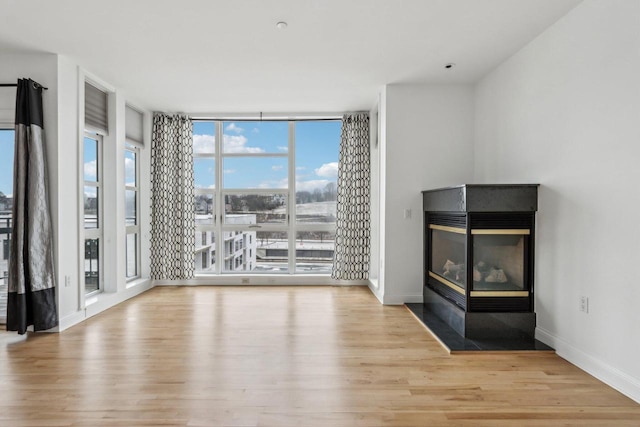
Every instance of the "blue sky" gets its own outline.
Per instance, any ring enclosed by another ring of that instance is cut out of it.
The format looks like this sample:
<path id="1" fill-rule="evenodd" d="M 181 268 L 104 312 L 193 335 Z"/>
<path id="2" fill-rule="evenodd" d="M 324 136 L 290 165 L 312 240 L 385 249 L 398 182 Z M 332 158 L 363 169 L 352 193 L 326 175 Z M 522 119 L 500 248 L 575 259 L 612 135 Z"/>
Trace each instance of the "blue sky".
<path id="1" fill-rule="evenodd" d="M 288 146 L 288 121 L 264 122 L 224 122 L 224 153 L 258 153 L 279 154 L 283 157 L 239 158 L 226 158 L 223 165 L 225 188 L 287 188 L 288 166 L 287 160 Z M 341 125 L 340 121 L 296 122 L 296 182 L 297 190 L 312 191 L 316 188 L 322 189 L 330 182 L 336 182 L 339 144 Z M 194 122 L 194 152 L 199 153 L 213 153 L 215 140 L 213 122 Z M 220 167 L 219 158 L 196 159 L 194 165 L 196 188 L 206 188 L 214 185 L 215 167 Z"/>
<path id="2" fill-rule="evenodd" d="M 323 189 L 327 183 L 336 181 L 341 123 L 337 121 L 302 121 L 296 123 L 296 180 L 297 190 L 312 191 L 316 188 Z M 286 155 L 288 150 L 288 122 L 224 122 L 225 151 L 236 153 L 270 153 Z M 227 188 L 286 188 L 288 172 L 287 158 L 282 157 L 248 158 L 226 158 L 224 166 L 224 179 Z M 0 130 L 0 191 L 8 195 L 12 193 L 12 179 L 14 134 L 13 130 Z M 212 122 L 194 122 L 194 143 L 196 152 L 213 152 L 214 135 Z M 196 186 L 207 187 L 214 184 L 214 168 L 219 166 L 217 156 L 215 160 L 211 159 L 198 159 L 194 167 Z M 95 151 L 90 140 L 85 140 L 85 178 L 91 180 L 95 175 Z"/>
<path id="3" fill-rule="evenodd" d="M 6 195 L 11 195 L 13 192 L 12 182 L 14 149 L 14 130 L 0 130 L 0 191 Z"/>

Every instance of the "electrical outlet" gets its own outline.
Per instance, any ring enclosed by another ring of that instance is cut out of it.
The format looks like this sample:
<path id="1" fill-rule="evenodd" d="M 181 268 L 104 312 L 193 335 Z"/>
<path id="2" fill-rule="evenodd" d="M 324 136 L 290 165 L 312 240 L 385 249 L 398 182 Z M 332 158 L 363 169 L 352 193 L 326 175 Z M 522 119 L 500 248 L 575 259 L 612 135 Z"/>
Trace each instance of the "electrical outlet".
<path id="1" fill-rule="evenodd" d="M 71 285 L 71 277 L 67 275 L 65 275 L 64 278 L 64 283 L 65 287 L 70 287 Z"/>
<path id="2" fill-rule="evenodd" d="M 411 209 L 404 209 L 404 219 L 411 219 L 411 215 L 412 215 Z"/>
<path id="3" fill-rule="evenodd" d="M 248 278 L 242 278 L 241 281 L 242 284 L 248 284 L 250 283 L 250 279 Z"/>
<path id="4" fill-rule="evenodd" d="M 589 311 L 589 300 L 587 296 L 581 296 L 580 299 L 580 311 L 586 313 L 590 312 Z"/>

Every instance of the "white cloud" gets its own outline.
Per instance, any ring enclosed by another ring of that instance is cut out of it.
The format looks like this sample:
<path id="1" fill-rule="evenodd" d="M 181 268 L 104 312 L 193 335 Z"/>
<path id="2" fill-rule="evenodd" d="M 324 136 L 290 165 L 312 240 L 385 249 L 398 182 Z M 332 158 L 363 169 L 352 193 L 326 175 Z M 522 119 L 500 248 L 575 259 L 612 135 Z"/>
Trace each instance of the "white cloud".
<path id="1" fill-rule="evenodd" d="M 284 189 L 288 187 L 288 178 L 283 178 L 285 179 L 280 180 L 262 181 L 258 186 L 258 188 L 280 189 Z"/>
<path id="2" fill-rule="evenodd" d="M 88 162 L 84 163 L 84 172 L 85 178 L 93 179 L 95 180 L 97 176 L 97 164 L 95 160 L 93 160 Z"/>
<path id="3" fill-rule="evenodd" d="M 252 133 L 258 133 L 260 132 L 258 128 L 253 128 L 252 131 Z"/>
<path id="4" fill-rule="evenodd" d="M 224 135 L 224 153 L 264 153 L 264 149 L 257 147 L 247 147 L 246 145 L 248 141 L 246 137 L 242 135 L 233 136 L 231 135 Z"/>
<path id="5" fill-rule="evenodd" d="M 227 125 L 225 129 L 226 131 L 233 132 L 237 134 L 240 134 L 244 132 L 244 129 L 238 126 L 234 123 L 233 122 L 228 125 Z"/>
<path id="6" fill-rule="evenodd" d="M 281 165 L 274 165 L 270 168 L 274 171 L 278 171 L 283 169 L 285 167 Z"/>
<path id="7" fill-rule="evenodd" d="M 236 170 L 234 169 L 225 169 L 223 170 L 224 174 L 231 174 L 236 173 Z"/>
<path id="8" fill-rule="evenodd" d="M 296 167 L 297 172 L 298 171 L 301 171 L 306 170 L 306 167 L 302 166 L 298 166 L 300 167 Z"/>
<path id="9" fill-rule="evenodd" d="M 334 181 L 324 180 L 318 180 L 300 181 L 296 182 L 296 191 L 305 191 L 312 192 L 317 189 L 322 190 L 326 187 L 326 185 Z"/>
<path id="10" fill-rule="evenodd" d="M 246 146 L 248 139 L 242 135 L 228 135 L 223 135 L 224 151 L 227 153 L 261 153 L 265 152 L 262 148 L 256 147 L 250 147 Z M 215 136 L 211 135 L 205 135 L 195 134 L 193 137 L 193 141 L 194 153 L 215 153 Z M 237 127 L 232 123 L 226 127 L 227 129 L 231 128 L 234 132 L 242 131 L 242 129 Z"/>
<path id="11" fill-rule="evenodd" d="M 213 153 L 215 149 L 215 136 L 211 135 L 207 135 L 193 134 L 193 143 L 194 153 Z"/>
<path id="12" fill-rule="evenodd" d="M 277 148 L 279 151 L 286 152 L 288 151 L 288 147 L 286 146 L 277 146 Z"/>
<path id="13" fill-rule="evenodd" d="M 333 178 L 337 177 L 338 173 L 338 162 L 330 162 L 332 163 L 328 163 L 324 164 L 315 170 L 316 175 L 323 177 L 332 178 Z"/>

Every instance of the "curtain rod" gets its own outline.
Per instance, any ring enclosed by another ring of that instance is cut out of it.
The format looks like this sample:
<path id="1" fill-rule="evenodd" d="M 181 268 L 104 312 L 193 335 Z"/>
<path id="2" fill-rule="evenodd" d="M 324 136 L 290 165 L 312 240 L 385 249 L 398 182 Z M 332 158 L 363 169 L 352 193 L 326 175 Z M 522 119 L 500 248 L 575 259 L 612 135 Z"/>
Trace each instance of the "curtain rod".
<path id="1" fill-rule="evenodd" d="M 367 111 L 347 111 L 345 112 L 317 113 L 252 113 L 231 113 L 223 114 L 195 112 L 196 113 L 186 113 L 190 119 L 200 121 L 235 121 L 239 122 L 248 121 L 254 122 L 267 121 L 333 121 L 342 120 L 345 114 L 353 114 L 370 113 Z"/>
<path id="2" fill-rule="evenodd" d="M 17 87 L 17 83 L 0 83 L 0 87 Z M 34 82 L 36 85 L 45 90 L 48 90 L 48 88 L 43 86 L 40 84 L 36 82 Z"/>

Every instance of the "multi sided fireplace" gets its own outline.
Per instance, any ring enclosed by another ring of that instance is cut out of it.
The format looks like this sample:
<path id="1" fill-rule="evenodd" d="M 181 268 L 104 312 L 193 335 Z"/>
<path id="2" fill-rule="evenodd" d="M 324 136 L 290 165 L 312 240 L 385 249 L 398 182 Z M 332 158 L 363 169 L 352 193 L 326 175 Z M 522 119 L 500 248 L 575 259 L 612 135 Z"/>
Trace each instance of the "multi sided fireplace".
<path id="1" fill-rule="evenodd" d="M 535 320 L 533 291 L 534 241 L 535 213 L 537 209 L 537 185 L 463 185 L 456 187 L 433 190 L 423 192 L 425 230 L 425 241 L 424 308 L 426 313 L 437 316 L 464 337 L 474 339 L 534 339 Z"/>

